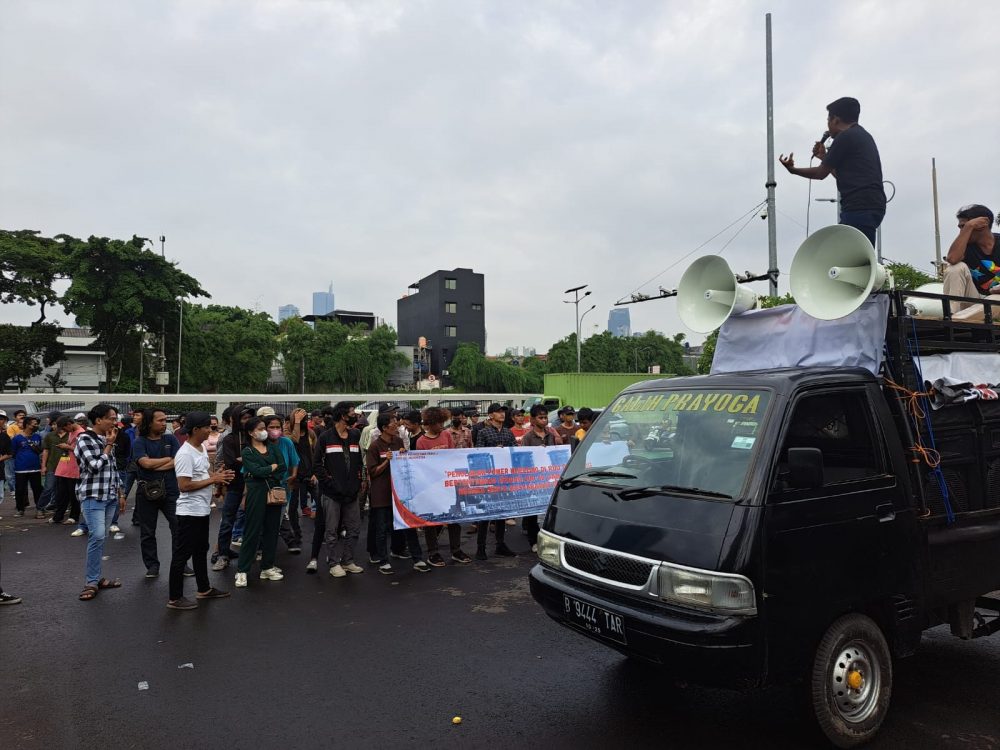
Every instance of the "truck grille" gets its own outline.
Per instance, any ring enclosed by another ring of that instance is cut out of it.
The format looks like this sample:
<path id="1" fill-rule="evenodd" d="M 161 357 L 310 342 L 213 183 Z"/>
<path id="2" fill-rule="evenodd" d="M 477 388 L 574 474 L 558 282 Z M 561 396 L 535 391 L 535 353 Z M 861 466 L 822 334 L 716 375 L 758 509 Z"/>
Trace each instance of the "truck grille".
<path id="1" fill-rule="evenodd" d="M 648 581 L 653 565 L 613 553 L 567 542 L 564 545 L 564 557 L 569 566 L 585 573 L 632 586 L 642 586 Z"/>

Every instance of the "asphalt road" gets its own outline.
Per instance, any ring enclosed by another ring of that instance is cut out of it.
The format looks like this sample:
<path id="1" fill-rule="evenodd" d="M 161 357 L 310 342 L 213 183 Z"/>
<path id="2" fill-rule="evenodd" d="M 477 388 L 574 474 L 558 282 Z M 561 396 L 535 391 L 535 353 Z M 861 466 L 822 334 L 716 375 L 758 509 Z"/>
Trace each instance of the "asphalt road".
<path id="1" fill-rule="evenodd" d="M 232 571 L 213 575 L 213 582 L 234 592 L 232 599 L 207 602 L 191 613 L 166 610 L 166 577 L 146 582 L 139 556 L 137 530 L 127 525 L 125 540 L 108 542 L 105 574 L 123 578 L 124 588 L 102 592 L 94 602 L 80 602 L 86 538 L 70 538 L 69 529 L 13 517 L 12 503 L 0 505 L 4 588 L 24 597 L 24 604 L 0 609 L 0 748 L 268 748 L 325 747 L 548 748 L 630 747 L 799 749 L 824 747 L 797 712 L 795 696 L 785 689 L 747 695 L 676 686 L 678 676 L 633 667 L 616 653 L 553 624 L 530 599 L 525 576 L 533 562 L 523 535 L 509 534 L 520 558 L 448 567 L 422 575 L 401 567 L 395 576 L 381 576 L 369 565 L 365 574 L 337 580 L 304 574 L 305 559 L 279 551 L 278 564 L 287 572 L 284 582 L 251 581 L 249 589 L 233 590 Z M 920 654 L 897 664 L 893 708 L 873 748 L 1000 750 L 1000 636 L 963 644 L 940 629 L 927 634 Z M 161 563 L 168 567 L 166 527 L 160 534 Z"/>

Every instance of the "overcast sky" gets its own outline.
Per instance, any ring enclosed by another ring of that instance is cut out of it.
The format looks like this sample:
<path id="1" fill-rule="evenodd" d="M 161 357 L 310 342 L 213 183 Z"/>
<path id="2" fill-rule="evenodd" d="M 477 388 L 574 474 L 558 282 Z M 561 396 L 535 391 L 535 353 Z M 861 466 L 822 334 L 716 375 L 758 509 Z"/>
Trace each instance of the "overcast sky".
<path id="1" fill-rule="evenodd" d="M 766 198 L 764 14 L 773 12 L 776 154 L 794 151 L 802 165 L 825 126 L 825 104 L 845 94 L 861 99 L 861 121 L 880 146 L 885 177 L 897 186 L 883 226 L 883 254 L 930 271 L 934 250 L 930 165 L 936 156 L 945 251 L 954 235 L 954 211 L 969 201 L 1000 207 L 997 36 L 1000 31 L 1000 3 L 892 1 L 788 2 L 562 2 L 202 0 L 172 1 L 4 0 L 0 4 L 0 227 L 85 236 L 167 235 L 166 255 L 202 282 L 216 303 L 260 308 L 276 318 L 278 305 L 292 303 L 309 312 L 312 292 L 333 283 L 338 308 L 371 310 L 395 324 L 395 301 L 412 282 L 439 268 L 470 267 L 485 274 L 489 353 L 515 346 L 547 347 L 574 329 L 573 307 L 561 303 L 565 288 L 589 282 L 597 308 L 585 318 L 584 330 L 604 329 L 611 306 Z M 779 266 L 785 272 L 805 234 L 808 182 L 777 168 Z M 756 217 L 723 253 L 737 271 L 767 268 L 767 223 Z M 682 331 L 673 299 L 630 306 L 633 330 Z M 684 260 L 642 290 L 674 287 L 690 260 Z M 836 221 L 831 203 L 812 203 L 812 228 Z M 28 323 L 32 310 L 4 305 L 0 320 Z M 813 198 L 835 196 L 833 178 L 813 185 Z M 693 255 L 719 251 L 734 229 Z"/>

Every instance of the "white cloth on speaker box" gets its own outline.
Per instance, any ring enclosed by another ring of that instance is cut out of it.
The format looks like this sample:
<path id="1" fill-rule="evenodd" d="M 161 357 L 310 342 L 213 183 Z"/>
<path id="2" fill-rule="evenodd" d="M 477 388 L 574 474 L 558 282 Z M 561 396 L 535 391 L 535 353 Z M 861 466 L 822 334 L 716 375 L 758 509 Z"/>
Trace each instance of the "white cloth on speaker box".
<path id="1" fill-rule="evenodd" d="M 711 374 L 751 370 L 796 367 L 861 367 L 877 375 L 882 361 L 889 304 L 889 296 L 883 294 L 870 296 L 859 308 L 845 317 L 834 320 L 821 320 L 808 315 L 796 305 L 787 305 L 761 310 L 754 310 L 729 318 L 720 328 Z"/>
<path id="2" fill-rule="evenodd" d="M 946 378 L 951 382 L 964 382 L 972 384 L 987 384 L 1000 382 L 1000 354 L 986 352 L 980 353 L 958 352 L 952 353 L 921 356 L 917 358 L 922 378 L 928 386 L 936 380 Z"/>

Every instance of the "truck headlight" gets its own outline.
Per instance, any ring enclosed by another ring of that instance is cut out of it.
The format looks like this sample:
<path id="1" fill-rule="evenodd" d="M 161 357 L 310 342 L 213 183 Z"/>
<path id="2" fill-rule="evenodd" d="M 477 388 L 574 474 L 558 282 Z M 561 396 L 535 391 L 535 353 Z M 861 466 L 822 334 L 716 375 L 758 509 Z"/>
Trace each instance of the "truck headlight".
<path id="1" fill-rule="evenodd" d="M 537 554 L 540 561 L 542 563 L 555 568 L 561 568 L 561 540 L 548 534 L 544 531 L 539 531 L 537 543 Z"/>
<path id="2" fill-rule="evenodd" d="M 743 576 L 716 573 L 707 571 L 684 568 L 665 563 L 660 566 L 658 575 L 659 593 L 661 599 L 704 609 L 733 614 L 756 615 L 755 593 L 752 583 Z"/>

